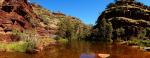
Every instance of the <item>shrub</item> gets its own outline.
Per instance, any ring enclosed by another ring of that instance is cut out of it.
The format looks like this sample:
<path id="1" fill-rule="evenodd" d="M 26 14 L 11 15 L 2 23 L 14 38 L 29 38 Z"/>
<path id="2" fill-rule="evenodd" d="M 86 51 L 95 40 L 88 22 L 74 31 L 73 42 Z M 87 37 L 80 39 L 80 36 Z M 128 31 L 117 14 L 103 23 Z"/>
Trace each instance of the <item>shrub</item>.
<path id="1" fill-rule="evenodd" d="M 142 47 L 146 46 L 150 46 L 150 40 L 146 40 L 138 39 L 132 39 L 134 40 L 130 40 L 129 39 L 128 44 L 137 45 Z"/>
<path id="2" fill-rule="evenodd" d="M 101 22 L 101 24 L 99 26 L 99 33 L 98 31 L 99 40 L 110 41 L 111 41 L 112 33 L 113 30 L 112 25 L 110 22 L 106 22 L 106 19 L 102 19 Z"/>
<path id="3" fill-rule="evenodd" d="M 33 50 L 37 48 L 38 49 L 42 48 L 40 47 L 45 47 L 49 45 L 51 43 L 55 42 L 55 40 L 48 37 L 42 36 L 44 37 L 40 37 L 37 33 L 33 31 L 29 31 L 27 30 L 23 32 L 20 32 L 16 30 L 13 30 L 13 35 L 18 36 L 19 36 L 20 40 L 21 41 L 12 42 L 6 43 L 8 42 L 0 42 L 1 46 L 0 44 L 0 50 L 5 51 L 20 52 L 25 52 L 30 51 L 28 52 L 33 52 Z M 61 41 L 63 41 L 62 39 Z"/>
<path id="4" fill-rule="evenodd" d="M 67 39 L 63 38 L 59 38 L 57 41 L 61 43 L 67 43 L 69 41 Z"/>
<path id="5" fill-rule="evenodd" d="M 13 30 L 13 35 L 18 36 L 19 36 L 21 42 L 22 41 L 28 42 L 32 45 L 31 46 L 36 44 L 36 42 L 38 42 L 40 38 L 38 34 L 34 31 L 24 30 L 26 31 L 20 32 L 16 30 Z"/>
<path id="6" fill-rule="evenodd" d="M 62 37 L 69 39 L 69 40 L 74 39 L 81 39 L 86 38 L 86 35 L 87 37 L 90 33 L 91 26 L 86 25 L 81 22 L 80 20 L 71 18 L 69 17 L 63 17 L 65 18 L 60 18 L 59 17 L 60 21 L 58 25 L 59 27 L 58 34 Z"/>
<path id="7" fill-rule="evenodd" d="M 7 51 L 14 52 L 25 52 L 29 49 L 29 45 L 30 46 L 28 42 L 20 41 L 18 42 L 4 43 L 5 42 L 2 43 L 1 41 L 0 49 Z"/>

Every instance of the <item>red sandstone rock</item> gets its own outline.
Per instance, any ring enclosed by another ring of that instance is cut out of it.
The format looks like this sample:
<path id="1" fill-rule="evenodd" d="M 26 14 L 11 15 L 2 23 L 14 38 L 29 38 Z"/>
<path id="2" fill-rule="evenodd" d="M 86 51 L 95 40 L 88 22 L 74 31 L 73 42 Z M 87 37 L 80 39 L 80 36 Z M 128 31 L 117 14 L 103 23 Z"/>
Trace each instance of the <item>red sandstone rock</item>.
<path id="1" fill-rule="evenodd" d="M 31 6 L 30 5 L 27 1 L 28 0 L 1 0 L 0 3 L 0 41 L 12 41 L 13 39 L 12 35 L 10 34 L 6 34 L 13 31 L 11 30 L 15 30 L 22 31 L 26 29 L 30 30 L 31 28 L 32 30 L 31 22 L 30 24 L 29 20 L 32 19 L 36 18 L 36 16 L 33 11 Z M 30 16 L 30 19 L 27 19 L 26 16 Z"/>
<path id="2" fill-rule="evenodd" d="M 0 3 L 0 41 L 13 41 L 17 39 L 18 41 L 18 36 L 17 38 L 12 36 L 12 34 L 6 34 L 8 33 L 12 33 L 12 30 L 17 30 L 23 32 L 25 30 L 36 30 L 39 35 L 43 36 L 47 36 L 51 33 L 53 33 L 49 30 L 45 30 L 47 29 L 43 27 L 45 26 L 40 25 L 40 19 L 33 11 L 31 4 L 26 1 L 28 0 L 1 0 Z"/>

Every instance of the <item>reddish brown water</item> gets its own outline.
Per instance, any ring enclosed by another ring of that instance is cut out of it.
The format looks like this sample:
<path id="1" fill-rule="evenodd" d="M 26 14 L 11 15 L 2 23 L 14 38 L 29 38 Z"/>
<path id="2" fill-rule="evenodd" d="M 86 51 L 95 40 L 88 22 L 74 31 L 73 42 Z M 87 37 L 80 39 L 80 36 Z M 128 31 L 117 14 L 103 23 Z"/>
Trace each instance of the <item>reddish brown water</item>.
<path id="1" fill-rule="evenodd" d="M 150 52 L 145 52 L 141 50 L 127 46 L 121 45 L 112 44 L 102 43 L 95 42 L 91 43 L 83 41 L 75 41 L 73 42 L 61 45 L 55 46 L 53 46 L 46 50 L 38 53 L 36 54 L 30 54 L 9 52 L 0 52 L 0 58 L 100 58 L 100 57 L 96 55 L 100 54 L 110 54 L 110 57 L 108 58 L 150 58 Z"/>

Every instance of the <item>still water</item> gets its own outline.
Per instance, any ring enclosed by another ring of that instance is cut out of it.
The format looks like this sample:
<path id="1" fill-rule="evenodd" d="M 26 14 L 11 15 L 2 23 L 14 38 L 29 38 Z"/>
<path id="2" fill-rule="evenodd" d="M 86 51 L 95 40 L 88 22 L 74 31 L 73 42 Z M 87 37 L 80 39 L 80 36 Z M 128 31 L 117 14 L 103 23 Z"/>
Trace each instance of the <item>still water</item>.
<path id="1" fill-rule="evenodd" d="M 150 58 L 150 52 L 145 52 L 139 49 L 128 46 L 123 45 L 113 44 L 98 42 L 89 42 L 91 43 L 84 41 L 71 41 L 73 42 L 62 44 L 63 45 L 58 45 L 52 46 L 45 50 L 41 52 L 34 54 L 17 53 L 13 52 L 0 52 L 0 58 L 101 58 L 97 55 L 100 54 L 108 54 L 111 56 L 107 58 Z"/>

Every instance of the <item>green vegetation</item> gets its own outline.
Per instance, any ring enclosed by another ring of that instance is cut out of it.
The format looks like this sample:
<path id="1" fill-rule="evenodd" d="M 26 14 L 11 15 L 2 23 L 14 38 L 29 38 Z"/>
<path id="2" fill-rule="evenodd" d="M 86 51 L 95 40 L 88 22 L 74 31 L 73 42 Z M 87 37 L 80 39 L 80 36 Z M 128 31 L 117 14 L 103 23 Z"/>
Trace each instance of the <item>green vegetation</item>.
<path id="1" fill-rule="evenodd" d="M 25 52 L 30 49 L 34 49 L 28 46 L 30 46 L 30 43 L 22 41 L 18 41 L 20 42 L 14 42 L 8 43 L 0 42 L 1 46 L 0 44 L 0 50 L 4 51 L 8 51 L 13 52 L 13 51 L 18 52 Z"/>
<path id="2" fill-rule="evenodd" d="M 44 26 L 47 30 L 52 29 L 55 31 L 57 31 L 53 34 L 60 36 L 60 38 L 64 38 L 68 40 L 75 39 L 83 39 L 90 35 L 92 27 L 92 26 L 84 24 L 84 23 L 77 18 L 69 16 L 67 16 L 59 12 L 58 13 L 52 12 L 41 7 L 34 5 L 33 4 L 33 9 L 36 14 L 41 18 L 40 20 L 45 23 L 43 24 L 46 26 Z"/>
<path id="3" fill-rule="evenodd" d="M 20 32 L 16 30 L 13 30 L 13 36 L 18 37 L 19 37 L 20 40 L 15 42 L 7 42 L 9 43 L 5 42 L 0 42 L 1 46 L 0 44 L 0 50 L 6 51 L 10 51 L 14 52 L 12 51 L 19 52 L 28 52 L 26 51 L 31 52 L 32 52 L 36 49 L 41 49 L 41 47 L 45 47 L 51 43 L 53 43 L 55 40 L 52 39 L 47 37 L 41 37 L 36 33 L 32 31 L 27 31 L 27 30 L 23 32 Z"/>
<path id="4" fill-rule="evenodd" d="M 37 19 L 29 17 L 31 16 L 26 15 L 25 17 L 30 24 L 32 25 L 33 29 L 30 30 L 23 30 L 22 32 L 17 30 L 16 28 L 16 30 L 12 30 L 12 34 L 14 38 L 18 39 L 17 41 L 13 42 L 8 42 L 10 43 L 5 42 L 1 42 L 2 45 L 0 45 L 0 50 L 10 51 L 23 52 L 27 52 L 27 51 L 31 52 L 37 49 L 40 50 L 44 49 L 42 48 L 47 46 L 51 43 L 55 42 L 55 40 L 59 42 L 61 43 L 65 43 L 71 40 L 79 40 L 87 38 L 91 33 L 91 30 L 92 26 L 84 24 L 84 23 L 77 18 L 69 16 L 63 15 L 60 13 L 54 13 L 47 10 L 39 6 L 33 5 L 33 11 L 36 12 L 34 13 L 40 17 Z M 45 29 L 46 30 L 50 31 L 49 33 L 53 34 L 52 36 L 54 35 L 59 36 L 54 40 L 55 39 L 51 39 L 49 35 L 47 36 L 40 36 L 36 29 L 33 28 L 37 28 L 36 27 L 38 26 Z M 107 33 L 109 33 L 108 31 Z M 108 28 L 109 30 L 109 27 Z"/>
<path id="5" fill-rule="evenodd" d="M 120 36 L 125 34 L 125 29 L 123 28 L 119 28 L 117 29 L 116 30 L 117 36 Z"/>
<path id="6" fill-rule="evenodd" d="M 64 43 L 68 43 L 69 41 L 67 39 L 63 38 L 60 38 L 56 40 L 59 41 L 57 42 L 64 44 Z"/>
<path id="7" fill-rule="evenodd" d="M 110 3 L 107 7 L 105 11 L 103 12 L 102 13 L 98 18 L 97 22 L 95 23 L 97 23 L 94 27 L 95 30 L 94 31 L 96 30 L 96 34 L 92 37 L 94 37 L 99 40 L 99 39 L 102 40 L 111 40 L 124 41 L 128 41 L 136 39 L 140 41 L 145 42 L 146 40 L 149 41 L 150 36 L 149 36 L 150 31 L 149 26 L 150 26 L 149 22 L 150 23 L 148 19 L 150 19 L 149 17 L 150 13 L 149 14 L 150 10 L 149 6 L 147 6 L 141 3 L 136 1 L 137 0 L 126 0 L 128 1 L 120 0 L 115 0 L 114 3 Z M 140 42 L 139 42 L 137 43 L 142 43 Z"/>
<path id="8" fill-rule="evenodd" d="M 91 26 L 85 25 L 79 20 L 75 18 L 71 17 L 62 17 L 60 20 L 59 24 L 57 25 L 59 26 L 58 35 L 62 36 L 60 37 L 66 38 L 70 40 L 71 39 L 81 39 L 86 38 L 86 36 L 90 35 L 91 30 L 90 32 Z"/>
<path id="9" fill-rule="evenodd" d="M 141 29 L 137 32 L 139 32 L 137 36 L 139 40 L 140 39 L 144 39 L 146 36 L 146 32 L 147 34 L 146 28 L 139 28 Z"/>
<path id="10" fill-rule="evenodd" d="M 106 21 L 106 19 L 102 19 L 101 24 L 99 26 L 98 37 L 99 35 L 99 40 L 109 41 L 113 41 L 112 40 L 111 37 L 112 39 L 112 34 L 113 30 L 112 25 L 110 22 Z"/>
<path id="11" fill-rule="evenodd" d="M 122 41 L 124 39 L 122 39 L 125 35 L 125 29 L 121 27 L 122 28 L 118 28 L 115 30 L 113 35 L 116 40 L 118 41 Z"/>
<path id="12" fill-rule="evenodd" d="M 147 7 L 145 10 L 146 5 L 140 8 L 138 3 L 135 2 L 135 0 L 128 0 L 128 2 L 124 3 L 122 3 L 126 1 L 122 0 L 115 0 L 115 3 L 113 3 L 109 4 L 107 9 L 102 14 L 102 15 L 98 18 L 96 26 L 94 26 L 95 30 L 92 30 L 92 27 L 93 26 L 84 24 L 83 22 L 79 20 L 79 18 L 68 16 L 65 15 L 59 12 L 55 13 L 45 9 L 38 5 L 34 4 L 32 5 L 33 11 L 38 17 L 39 18 L 33 18 L 27 15 L 25 17 L 26 20 L 32 25 L 33 29 L 31 30 L 23 30 L 22 32 L 15 30 L 12 31 L 14 38 L 19 38 L 19 40 L 14 42 L 8 42 L 10 43 L 4 42 L 0 42 L 1 43 L 0 48 L 2 50 L 8 51 L 12 51 L 23 52 L 32 51 L 35 49 L 43 49 L 43 47 L 47 46 L 51 43 L 57 41 L 61 43 L 71 42 L 71 40 L 79 40 L 83 39 L 85 40 L 91 36 L 91 38 L 95 38 L 97 40 L 104 41 L 108 41 L 112 42 L 114 40 L 123 41 L 127 41 L 128 44 L 130 44 L 142 46 L 150 46 L 150 40 L 149 42 L 150 34 L 150 29 L 149 27 L 150 25 L 147 19 L 149 19 L 149 12 L 150 12 Z M 48 35 L 46 36 L 40 36 L 39 33 L 36 32 L 40 30 L 42 34 L 42 32 L 48 33 Z M 53 35 L 55 39 L 56 40 L 50 38 L 50 36 L 53 37 Z M 131 2 L 133 3 L 129 3 L 129 1 Z M 56 38 L 55 36 L 56 34 Z"/>
<path id="13" fill-rule="evenodd" d="M 150 40 L 146 40 L 138 39 L 132 39 L 134 40 L 129 40 L 128 43 L 130 45 L 137 45 L 143 47 L 148 46 L 149 48 L 150 44 Z"/>

